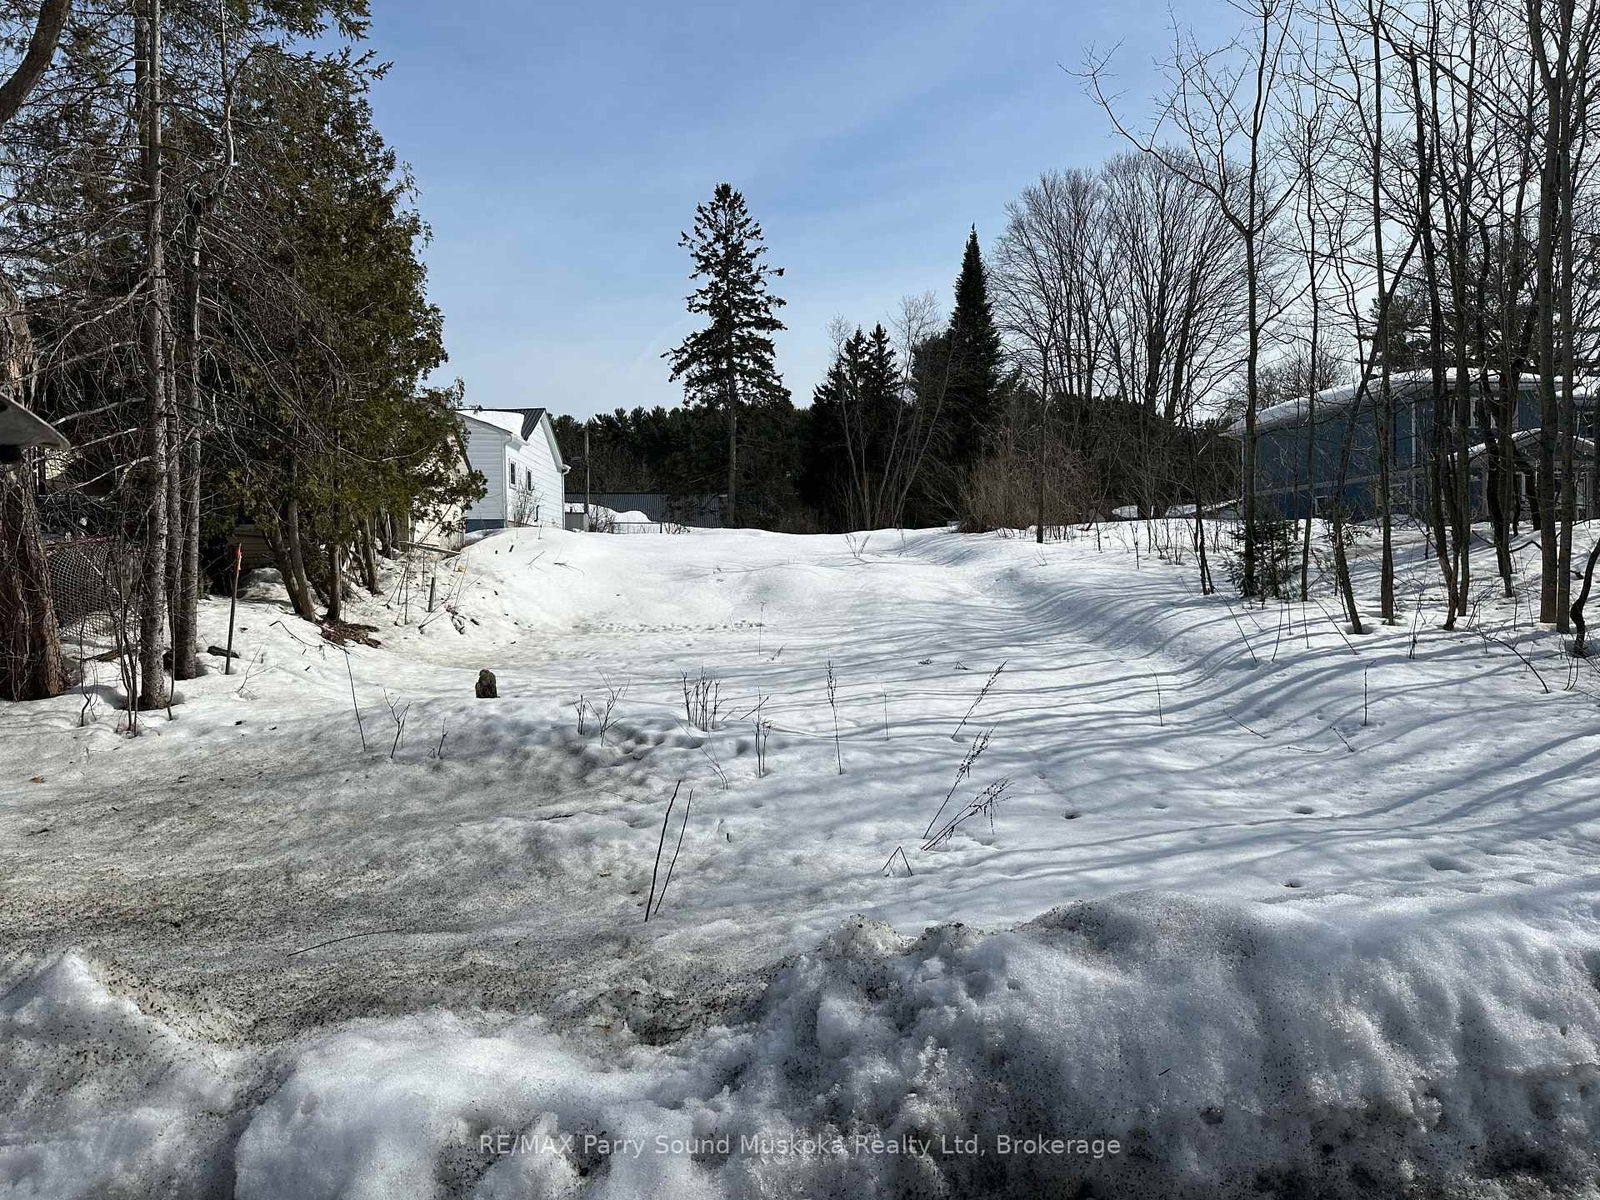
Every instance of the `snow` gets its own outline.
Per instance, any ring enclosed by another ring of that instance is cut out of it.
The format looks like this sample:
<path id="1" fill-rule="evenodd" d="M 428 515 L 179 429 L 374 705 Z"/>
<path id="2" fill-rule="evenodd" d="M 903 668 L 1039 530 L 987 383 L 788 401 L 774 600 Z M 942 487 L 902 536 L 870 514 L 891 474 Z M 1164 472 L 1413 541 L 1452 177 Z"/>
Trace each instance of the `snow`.
<path id="1" fill-rule="evenodd" d="M 654 526 L 659 524 L 641 510 L 631 510 L 617 511 L 605 506 L 591 504 L 587 508 L 592 526 L 598 530 L 605 529 L 614 525 L 649 525 Z M 585 504 L 568 502 L 564 507 L 567 513 L 582 514 L 585 510 Z"/>
<path id="2" fill-rule="evenodd" d="M 878 531 L 863 540 L 723 530 L 627 539 L 532 529 L 493 534 L 439 567 L 432 614 L 426 574 L 353 606 L 382 645 L 336 648 L 285 612 L 278 583 L 262 572 L 240 605 L 237 669 L 182 684 L 183 702 L 124 737 L 108 664 L 87 693 L 0 712 L 0 1195 L 233 1194 L 248 1197 L 960 1195 L 1248 1195 L 1396 1195 L 1411 1187 L 1472 1196 L 1587 1185 L 1600 1169 L 1600 920 L 1596 910 L 1595 680 L 1528 622 L 1528 598 L 1495 600 L 1490 555 L 1479 561 L 1478 631 L 1442 631 L 1421 537 L 1401 535 L 1403 623 L 1355 639 L 1338 632 L 1330 600 L 1259 609 L 1200 594 L 1180 522 L 1112 524 L 1042 546 L 1017 536 Z M 662 859 L 684 841 L 658 916 L 642 921 L 669 796 L 682 780 Z M 926 849 L 924 832 L 948 792 L 947 818 L 1005 780 L 999 801 Z M 691 725 L 682 693 L 704 674 L 717 682 L 717 719 Z M 206 605 L 201 644 L 224 640 L 225 604 Z M 473 697 L 479 668 L 497 672 L 499 700 Z M 952 792 L 963 758 L 985 733 L 988 743 Z M 1354 556 L 1369 595 L 1372 548 Z M 1045 1139 L 1004 1154 L 1002 1138 Z"/>
<path id="3" fill-rule="evenodd" d="M 520 438 L 525 418 L 524 413 L 519 410 L 502 410 L 478 408 L 467 408 L 460 411 L 465 415 Z"/>

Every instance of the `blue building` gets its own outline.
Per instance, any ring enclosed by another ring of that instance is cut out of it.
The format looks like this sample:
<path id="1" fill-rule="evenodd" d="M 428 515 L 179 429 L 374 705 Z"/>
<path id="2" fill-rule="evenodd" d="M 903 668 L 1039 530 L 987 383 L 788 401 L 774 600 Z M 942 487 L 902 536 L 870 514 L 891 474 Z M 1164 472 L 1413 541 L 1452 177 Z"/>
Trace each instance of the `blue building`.
<path id="1" fill-rule="evenodd" d="M 1378 381 L 1373 380 L 1364 394 L 1354 385 L 1343 385 L 1317 393 L 1314 405 L 1305 396 L 1265 408 L 1257 413 L 1257 499 L 1260 504 L 1286 519 L 1327 514 L 1337 501 L 1354 520 L 1369 519 L 1380 511 Z M 1432 442 L 1436 398 L 1431 372 L 1413 372 L 1392 376 L 1389 382 L 1390 502 L 1395 514 L 1419 517 L 1425 514 L 1428 452 Z M 1536 379 L 1523 380 L 1516 405 L 1514 441 L 1517 497 L 1526 515 L 1538 456 L 1540 405 Z M 1573 450 L 1578 466 L 1578 518 L 1587 520 L 1594 461 L 1593 426 L 1596 406 L 1587 382 L 1576 390 L 1581 436 Z M 1471 432 L 1471 493 L 1475 517 L 1483 515 L 1488 459 L 1476 419 L 1482 387 L 1473 382 L 1474 427 Z M 1454 404 L 1454 395 L 1446 395 L 1447 421 Z M 1239 420 L 1230 431 L 1242 439 L 1243 423 Z M 1339 472 L 1349 443 L 1342 487 Z"/>

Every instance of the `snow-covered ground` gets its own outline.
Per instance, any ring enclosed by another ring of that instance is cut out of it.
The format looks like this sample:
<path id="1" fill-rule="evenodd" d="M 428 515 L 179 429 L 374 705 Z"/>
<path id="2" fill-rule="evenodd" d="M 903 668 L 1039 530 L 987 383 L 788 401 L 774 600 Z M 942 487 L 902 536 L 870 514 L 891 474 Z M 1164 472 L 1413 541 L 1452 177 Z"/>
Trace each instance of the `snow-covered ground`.
<path id="1" fill-rule="evenodd" d="M 182 703 L 126 738 L 110 686 L 0 712 L 0 1188 L 22 1196 L 384 1197 L 1025 1195 L 1518 1195 L 1591 1188 L 1600 1166 L 1600 812 L 1596 672 L 1529 625 L 1527 600 L 1495 601 L 1487 553 L 1473 629 L 1441 631 L 1422 545 L 1402 539 L 1404 622 L 1347 638 L 1330 599 L 1258 610 L 1199 593 L 1192 558 L 1152 553 L 1172 531 L 1128 523 L 1054 542 L 931 531 L 834 538 L 733 531 L 626 537 L 526 531 L 489 536 L 440 572 L 430 613 L 426 578 L 355 606 L 381 645 L 337 648 L 288 615 L 269 581 L 240 606 L 237 670 L 182 685 Z M 207 605 L 203 643 L 222 640 L 226 604 Z M 473 696 L 480 668 L 497 673 L 499 699 Z M 1372 549 L 1356 558 L 1369 597 Z"/>

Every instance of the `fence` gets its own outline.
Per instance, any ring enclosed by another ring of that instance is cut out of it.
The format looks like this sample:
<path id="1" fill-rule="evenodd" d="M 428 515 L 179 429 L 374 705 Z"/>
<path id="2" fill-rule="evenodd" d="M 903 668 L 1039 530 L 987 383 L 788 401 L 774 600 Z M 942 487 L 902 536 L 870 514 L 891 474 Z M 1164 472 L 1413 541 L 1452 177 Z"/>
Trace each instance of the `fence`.
<path id="1" fill-rule="evenodd" d="M 112 650 L 130 604 L 134 585 L 133 560 L 123 544 L 114 538 L 80 538 L 46 543 L 51 593 L 64 646 L 75 646 L 83 657 L 93 657 Z"/>
<path id="2" fill-rule="evenodd" d="M 685 525 L 670 521 L 654 522 L 632 522 L 614 521 L 605 526 L 603 531 L 619 534 L 638 534 L 645 533 L 678 534 L 686 533 L 689 529 Z M 595 529 L 599 532 L 602 527 L 596 524 Z"/>
<path id="3" fill-rule="evenodd" d="M 565 502 L 581 513 L 585 503 L 617 513 L 641 512 L 651 523 L 707 528 L 721 528 L 721 496 L 712 494 L 687 494 L 628 492 L 593 492 L 588 494 L 570 491 L 565 494 Z"/>

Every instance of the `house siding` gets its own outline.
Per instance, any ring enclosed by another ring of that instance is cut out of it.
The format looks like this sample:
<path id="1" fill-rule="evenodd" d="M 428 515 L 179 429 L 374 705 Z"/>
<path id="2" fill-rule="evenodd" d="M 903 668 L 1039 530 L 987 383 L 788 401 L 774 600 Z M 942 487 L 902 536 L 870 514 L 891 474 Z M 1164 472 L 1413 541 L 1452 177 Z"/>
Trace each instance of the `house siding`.
<path id="1" fill-rule="evenodd" d="M 530 504 L 536 512 L 522 523 L 555 526 L 560 526 L 562 518 L 563 477 L 556 465 L 542 426 L 531 432 L 531 442 L 522 443 L 517 439 L 511 439 L 506 450 L 507 464 L 516 463 L 518 480 L 515 492 L 507 492 L 509 506 L 505 511 L 505 518 L 509 521 L 516 511 L 519 501 L 517 493 L 531 490 Z"/>
<path id="2" fill-rule="evenodd" d="M 1257 434 L 1257 498 L 1272 515 L 1293 518 L 1326 513 L 1328 503 L 1337 501 L 1353 519 L 1372 519 L 1380 510 L 1379 452 L 1381 436 L 1373 398 L 1369 395 L 1352 418 L 1353 404 L 1341 401 L 1318 407 L 1314 422 L 1307 422 L 1302 412 L 1292 421 L 1274 423 Z M 1426 515 L 1428 448 L 1432 445 L 1435 400 L 1430 387 L 1397 388 L 1391 399 L 1389 498 L 1395 513 L 1415 517 Z M 1516 403 L 1515 428 L 1528 430 L 1539 426 L 1539 404 L 1535 381 L 1524 379 Z M 1591 398 L 1580 397 L 1579 432 L 1587 437 L 1595 422 Z M 1476 509 L 1482 500 L 1482 473 L 1475 470 L 1470 482 L 1471 502 Z M 1351 445 L 1342 489 L 1338 487 L 1347 434 Z M 1479 441 L 1483 432 L 1475 423 L 1468 440 Z M 1474 386 L 1474 418 L 1480 395 Z M 1454 406 L 1453 394 L 1445 402 Z"/>
<path id="3" fill-rule="evenodd" d="M 464 422 L 467 432 L 467 449 L 469 464 L 484 475 L 486 484 L 485 495 L 469 506 L 466 515 L 468 530 L 492 527 L 485 522 L 503 523 L 506 515 L 506 473 L 504 467 L 510 434 L 469 418 Z"/>
<path id="4" fill-rule="evenodd" d="M 469 464 L 485 476 L 486 494 L 466 511 L 467 531 L 501 528 L 514 523 L 523 495 L 527 495 L 527 510 L 521 523 L 560 527 L 562 523 L 562 500 L 564 481 L 548 427 L 549 417 L 543 415 L 526 442 L 514 434 L 475 418 L 471 412 L 465 412 Z M 514 488 L 511 483 L 511 467 L 515 466 L 517 483 Z"/>

